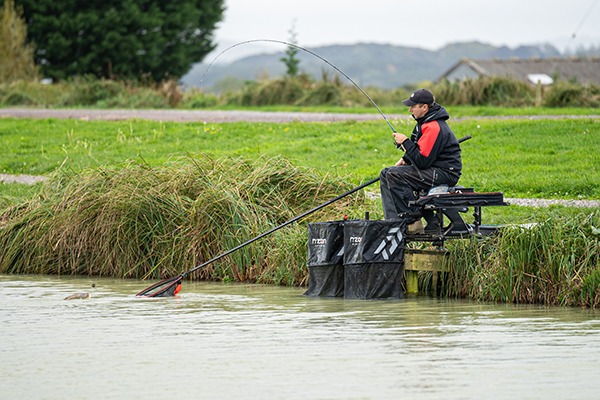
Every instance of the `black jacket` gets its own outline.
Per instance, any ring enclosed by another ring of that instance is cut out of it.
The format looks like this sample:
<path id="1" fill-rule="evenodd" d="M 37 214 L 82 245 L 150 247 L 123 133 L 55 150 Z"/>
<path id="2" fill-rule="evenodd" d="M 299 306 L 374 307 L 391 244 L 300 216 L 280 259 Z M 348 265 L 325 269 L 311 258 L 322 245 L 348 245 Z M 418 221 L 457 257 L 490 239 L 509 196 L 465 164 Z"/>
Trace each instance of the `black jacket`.
<path id="1" fill-rule="evenodd" d="M 460 146 L 456 137 L 446 122 L 449 116 L 445 108 L 436 103 L 425 116 L 416 120 L 417 124 L 413 130 L 410 140 L 405 140 L 402 145 L 406 152 L 404 158 L 407 163 L 416 165 L 419 169 L 436 168 L 440 168 L 450 172 L 460 178 L 462 167 Z"/>

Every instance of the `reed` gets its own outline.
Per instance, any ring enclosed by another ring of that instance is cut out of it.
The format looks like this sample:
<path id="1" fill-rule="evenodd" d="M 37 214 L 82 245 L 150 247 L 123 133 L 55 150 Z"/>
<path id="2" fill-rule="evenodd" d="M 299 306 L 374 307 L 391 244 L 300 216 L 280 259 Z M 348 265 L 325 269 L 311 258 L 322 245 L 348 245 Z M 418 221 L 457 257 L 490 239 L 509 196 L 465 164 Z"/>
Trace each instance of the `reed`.
<path id="1" fill-rule="evenodd" d="M 61 169 L 41 187 L 39 195 L 27 202 L 7 209 L 0 217 L 0 271 L 6 273 L 78 274 L 127 278 L 163 278 L 181 273 L 352 188 L 341 177 L 324 176 L 311 169 L 297 167 L 280 158 L 263 158 L 253 161 L 237 158 L 212 159 L 204 156 L 189 156 L 160 166 L 151 166 L 141 162 L 129 162 L 125 165 L 77 172 Z M 276 283 L 294 285 L 306 282 L 306 247 L 303 228 L 290 226 L 193 274 L 192 279 Z M 330 219 L 332 214 L 361 204 L 362 198 L 358 195 L 343 200 L 320 212 L 315 218 Z"/>
<path id="2" fill-rule="evenodd" d="M 452 245 L 448 262 L 452 271 L 444 291 L 447 296 L 484 300 L 519 303 L 537 303 L 549 305 L 580 306 L 597 307 L 600 303 L 600 210 L 593 213 L 559 217 L 542 220 L 531 226 L 525 227 L 514 226 L 503 229 L 502 234 L 483 241 L 458 241 Z"/>

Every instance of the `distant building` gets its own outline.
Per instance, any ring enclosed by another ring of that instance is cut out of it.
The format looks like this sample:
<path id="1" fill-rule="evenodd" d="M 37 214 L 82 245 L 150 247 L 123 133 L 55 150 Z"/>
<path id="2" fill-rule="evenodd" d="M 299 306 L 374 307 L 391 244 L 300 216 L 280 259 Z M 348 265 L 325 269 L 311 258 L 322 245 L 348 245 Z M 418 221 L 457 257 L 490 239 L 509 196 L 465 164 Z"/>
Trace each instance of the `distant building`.
<path id="1" fill-rule="evenodd" d="M 542 58 L 521 59 L 517 58 L 476 60 L 465 58 L 461 59 L 437 80 L 446 79 L 450 81 L 462 80 L 466 78 L 476 78 L 480 76 L 496 76 L 513 77 L 534 86 L 539 81 L 544 85 L 551 84 L 555 78 L 559 80 L 569 80 L 575 78 L 579 83 L 584 84 L 593 83 L 600 86 L 600 58 L 596 57 L 589 58 Z"/>

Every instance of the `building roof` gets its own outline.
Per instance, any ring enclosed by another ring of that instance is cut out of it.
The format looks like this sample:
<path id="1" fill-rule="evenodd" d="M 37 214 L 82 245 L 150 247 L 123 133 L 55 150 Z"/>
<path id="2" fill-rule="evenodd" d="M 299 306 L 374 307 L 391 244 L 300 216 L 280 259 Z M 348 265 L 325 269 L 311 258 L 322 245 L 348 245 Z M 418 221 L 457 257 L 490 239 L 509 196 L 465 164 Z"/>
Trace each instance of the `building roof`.
<path id="1" fill-rule="evenodd" d="M 558 75 L 558 80 L 568 80 L 574 77 L 582 84 L 594 83 L 600 86 L 600 58 L 596 57 L 589 58 L 542 58 L 520 59 L 516 58 L 508 59 L 495 59 L 477 60 L 462 58 L 438 79 L 461 80 L 468 77 L 487 76 L 506 76 L 532 83 L 530 75 L 546 75 L 553 78 Z"/>

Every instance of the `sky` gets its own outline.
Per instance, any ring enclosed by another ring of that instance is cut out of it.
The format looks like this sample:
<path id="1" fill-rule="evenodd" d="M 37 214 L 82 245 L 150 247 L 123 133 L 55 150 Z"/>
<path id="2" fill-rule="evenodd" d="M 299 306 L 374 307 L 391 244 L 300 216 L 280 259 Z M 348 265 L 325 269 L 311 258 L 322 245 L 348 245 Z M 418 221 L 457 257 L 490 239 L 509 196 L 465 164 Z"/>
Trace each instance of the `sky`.
<path id="1" fill-rule="evenodd" d="M 257 39 L 270 39 L 287 41 L 290 37 L 290 29 L 294 24 L 298 45 L 312 47 L 335 44 L 374 43 L 399 45 L 436 50 L 449 43 L 473 41 L 478 41 L 498 46 L 503 45 L 513 48 L 526 44 L 551 43 L 562 51 L 567 47 L 574 49 L 580 46 L 600 45 L 600 0 L 410 0 L 225 0 L 226 9 L 223 21 L 218 24 L 215 37 L 221 48 L 242 41 Z M 273 44 L 240 46 L 232 51 L 240 56 L 260 50 L 273 51 L 281 50 L 284 46 Z"/>

